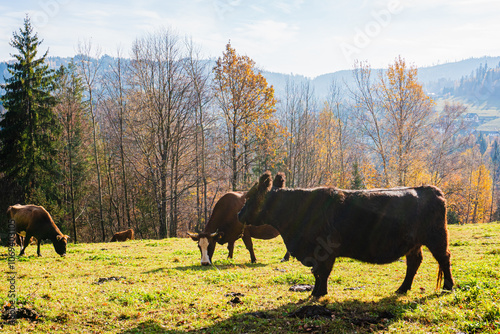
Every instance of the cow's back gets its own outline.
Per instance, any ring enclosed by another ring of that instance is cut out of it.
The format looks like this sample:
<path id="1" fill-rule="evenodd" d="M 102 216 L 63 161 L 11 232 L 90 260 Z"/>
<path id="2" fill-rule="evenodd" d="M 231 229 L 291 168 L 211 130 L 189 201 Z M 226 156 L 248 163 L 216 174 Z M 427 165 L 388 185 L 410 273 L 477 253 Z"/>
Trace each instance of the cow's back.
<path id="1" fill-rule="evenodd" d="M 243 232 L 243 224 L 238 221 L 237 215 L 245 203 L 244 193 L 240 192 L 230 192 L 222 196 L 215 205 L 208 223 L 205 228 L 204 232 L 211 233 L 218 231 L 223 232 L 223 236 L 217 241 L 221 244 L 225 244 L 228 240 L 236 240 Z"/>
<path id="2" fill-rule="evenodd" d="M 22 232 L 27 230 L 31 224 L 33 215 L 33 212 L 36 208 L 36 206 L 30 205 L 21 205 L 17 204 L 9 207 L 7 211 L 7 215 L 9 220 L 14 220 L 16 225 L 16 232 Z"/>
<path id="3" fill-rule="evenodd" d="M 30 233 L 38 239 L 44 239 L 52 237 L 55 234 L 62 234 L 55 224 L 52 220 L 49 214 L 43 207 L 34 205 L 17 205 L 9 207 L 8 211 L 7 211 L 9 219 L 14 219 L 16 224 L 16 232 L 30 231 Z"/>
<path id="4" fill-rule="evenodd" d="M 346 192 L 344 202 L 332 211 L 334 219 L 329 222 L 329 226 L 338 237 L 342 245 L 339 251 L 339 256 L 345 256 L 372 263 L 389 263 L 396 260 L 417 245 L 426 244 L 433 233 L 442 233 L 446 228 L 446 207 L 443 194 L 438 188 L 431 186 L 424 186 L 415 188 L 399 188 L 370 191 Z"/>

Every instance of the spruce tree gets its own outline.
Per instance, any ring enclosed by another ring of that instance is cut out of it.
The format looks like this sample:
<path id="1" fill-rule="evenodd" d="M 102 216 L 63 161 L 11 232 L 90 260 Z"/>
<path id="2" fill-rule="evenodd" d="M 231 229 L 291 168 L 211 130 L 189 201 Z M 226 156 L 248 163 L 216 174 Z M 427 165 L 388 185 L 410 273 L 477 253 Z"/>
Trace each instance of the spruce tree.
<path id="1" fill-rule="evenodd" d="M 24 19 L 24 25 L 18 32 L 14 32 L 10 44 L 19 53 L 12 55 L 16 60 L 7 66 L 10 77 L 5 78 L 6 83 L 4 87 L 5 94 L 0 98 L 6 111 L 0 120 L 0 172 L 4 172 L 4 177 L 9 179 L 20 195 L 18 201 L 44 204 L 57 200 L 57 182 L 59 175 L 59 170 L 57 160 L 57 150 L 61 131 L 58 120 L 54 112 L 54 108 L 57 102 L 52 93 L 55 81 L 55 72 L 51 70 L 46 62 L 47 52 L 41 57 L 37 59 L 38 48 L 42 42 L 34 32 L 28 16 Z"/>
<path id="2" fill-rule="evenodd" d="M 353 177 L 351 181 L 351 189 L 359 190 L 364 188 L 363 179 L 361 174 L 359 170 L 359 167 L 357 162 L 354 162 L 353 165 Z"/>

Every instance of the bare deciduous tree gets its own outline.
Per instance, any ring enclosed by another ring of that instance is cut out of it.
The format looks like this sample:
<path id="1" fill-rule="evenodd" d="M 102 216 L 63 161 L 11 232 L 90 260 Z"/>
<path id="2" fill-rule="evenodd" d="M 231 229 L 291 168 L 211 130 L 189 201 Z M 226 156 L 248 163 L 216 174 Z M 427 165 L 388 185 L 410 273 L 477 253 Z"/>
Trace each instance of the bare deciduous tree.
<path id="1" fill-rule="evenodd" d="M 96 108 L 98 103 L 98 99 L 96 99 L 96 91 L 99 78 L 101 63 L 101 52 L 99 48 L 93 49 L 92 43 L 89 41 L 85 41 L 78 44 L 78 54 L 76 63 L 79 68 L 79 71 L 86 87 L 86 91 L 88 95 L 87 105 L 87 109 L 92 121 L 93 148 L 97 180 L 99 211 L 99 218 L 102 235 L 102 241 L 104 242 L 106 238 L 103 215 L 102 190 L 101 172 L 100 159 L 98 147 L 98 116 L 96 112 Z"/>

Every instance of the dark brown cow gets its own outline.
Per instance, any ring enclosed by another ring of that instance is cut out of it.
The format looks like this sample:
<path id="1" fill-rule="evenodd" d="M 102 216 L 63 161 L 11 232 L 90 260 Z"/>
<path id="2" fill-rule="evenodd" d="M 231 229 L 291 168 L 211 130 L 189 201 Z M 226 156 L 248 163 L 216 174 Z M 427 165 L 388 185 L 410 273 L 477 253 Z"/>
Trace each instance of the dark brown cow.
<path id="1" fill-rule="evenodd" d="M 21 247 L 20 256 L 24 255 L 25 249 L 30 243 L 32 237 L 37 238 L 37 252 L 38 256 L 41 256 L 40 249 L 40 244 L 41 240 L 48 239 L 52 241 L 55 250 L 59 255 L 64 256 L 66 255 L 66 247 L 69 236 L 62 234 L 50 215 L 43 207 L 34 205 L 17 205 L 8 207 L 7 214 L 9 220 L 14 220 L 16 224 L 16 229 L 17 233 L 25 232 L 23 244 Z"/>
<path id="2" fill-rule="evenodd" d="M 127 229 L 127 230 L 119 232 L 116 232 L 113 236 L 110 242 L 114 242 L 116 241 L 123 242 L 127 240 L 134 240 L 134 233 L 133 229 Z"/>
<path id="3" fill-rule="evenodd" d="M 438 287 L 444 273 L 444 289 L 451 291 L 454 283 L 451 272 L 446 217 L 446 201 L 441 190 L 433 186 L 353 191 L 333 188 L 299 189 L 271 189 L 271 175 L 267 171 L 247 194 L 247 201 L 238 216 L 241 222 L 254 225 L 263 224 L 270 224 L 280 232 L 290 253 L 305 265 L 311 267 L 316 282 L 311 296 L 319 297 L 327 294 L 327 282 L 336 257 L 347 257 L 370 263 L 381 264 L 391 263 L 406 254 L 407 269 L 406 276 L 397 293 L 406 293 L 411 287 L 413 279 L 422 261 L 422 245 L 427 246 L 439 264 Z"/>
<path id="4" fill-rule="evenodd" d="M 280 234 L 276 229 L 268 225 L 257 226 L 245 225 L 238 221 L 237 215 L 245 203 L 245 193 L 241 192 L 230 192 L 222 196 L 216 204 L 204 231 L 200 233 L 188 233 L 192 240 L 197 241 L 201 254 L 201 265 L 207 265 L 211 264 L 213 254 L 215 249 L 216 243 L 223 244 L 228 243 L 228 258 L 232 258 L 235 241 L 241 237 L 250 254 L 251 262 L 255 264 L 256 260 L 253 248 L 252 238 L 268 240 L 276 237 Z M 274 181 L 277 187 L 284 187 L 284 180 L 278 179 Z M 287 251 L 282 261 L 288 261 L 290 255 Z"/>

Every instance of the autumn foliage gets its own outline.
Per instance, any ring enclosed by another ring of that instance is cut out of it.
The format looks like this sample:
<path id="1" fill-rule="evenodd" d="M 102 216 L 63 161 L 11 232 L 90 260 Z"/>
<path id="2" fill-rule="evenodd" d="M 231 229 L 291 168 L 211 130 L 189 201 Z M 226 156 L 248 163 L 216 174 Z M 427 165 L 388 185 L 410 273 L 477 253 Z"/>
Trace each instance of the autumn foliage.
<path id="1" fill-rule="evenodd" d="M 131 60 L 100 55 L 89 43 L 82 45 L 72 65 L 57 71 L 52 84 L 44 88 L 49 102 L 39 112 L 47 117 L 45 125 L 33 128 L 32 134 L 17 131 L 9 122 L 17 119 L 26 108 L 20 108 L 12 78 L 3 97 L 5 112 L 0 118 L 0 154 L 7 159 L 0 161 L 0 185 L 6 190 L 0 199 L 4 208 L 25 198 L 37 199 L 47 205 L 64 233 L 71 234 L 74 241 L 105 241 L 117 231 L 133 227 L 138 238 L 159 238 L 181 236 L 188 230 L 202 230 L 214 204 L 226 191 L 247 190 L 263 171 L 286 172 L 287 187 L 331 186 L 356 189 L 434 184 L 446 193 L 450 223 L 482 223 L 497 219 L 499 198 L 497 188 L 500 177 L 500 149 L 496 138 L 474 133 L 468 126 L 465 106 L 456 101 L 437 104 L 427 95 L 418 79 L 418 69 L 399 57 L 383 71 L 375 71 L 366 62 L 355 62 L 352 85 L 332 81 L 327 96 L 317 96 L 310 81 L 291 77 L 282 92 L 276 93 L 249 56 L 239 55 L 230 42 L 215 63 L 202 60 L 192 43 L 184 41 L 172 31 L 163 30 L 135 40 Z M 19 152 L 25 152 L 28 159 L 22 167 L 12 163 Z M 46 70 L 45 55 L 36 64 Z M 34 183 L 31 170 L 42 176 Z M 11 64 L 10 69 L 21 69 L 20 64 Z M 46 144 L 47 150 L 36 149 Z"/>
<path id="2" fill-rule="evenodd" d="M 251 165 L 256 161 L 266 161 L 263 168 L 268 167 L 274 159 L 274 153 L 273 148 L 276 137 L 275 128 L 277 124 L 272 117 L 276 110 L 275 105 L 274 90 L 272 86 L 268 87 L 267 82 L 263 75 L 256 70 L 254 61 L 247 56 L 238 55 L 229 42 L 222 57 L 219 57 L 213 70 L 215 75 L 213 84 L 217 106 L 221 109 L 225 124 L 225 141 L 221 148 L 228 153 L 230 166 L 232 173 L 231 183 L 233 191 L 242 185 L 241 179 L 247 177 Z"/>

